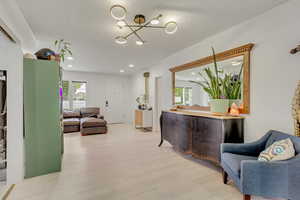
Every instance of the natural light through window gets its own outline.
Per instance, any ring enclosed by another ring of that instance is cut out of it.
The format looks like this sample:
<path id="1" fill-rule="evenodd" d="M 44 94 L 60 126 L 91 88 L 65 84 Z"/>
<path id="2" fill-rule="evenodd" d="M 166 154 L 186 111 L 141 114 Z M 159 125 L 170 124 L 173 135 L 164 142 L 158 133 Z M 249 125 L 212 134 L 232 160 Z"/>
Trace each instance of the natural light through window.
<path id="1" fill-rule="evenodd" d="M 66 110 L 70 110 L 79 109 L 83 107 L 86 107 L 86 92 L 87 82 L 79 81 L 63 81 L 63 109 Z"/>

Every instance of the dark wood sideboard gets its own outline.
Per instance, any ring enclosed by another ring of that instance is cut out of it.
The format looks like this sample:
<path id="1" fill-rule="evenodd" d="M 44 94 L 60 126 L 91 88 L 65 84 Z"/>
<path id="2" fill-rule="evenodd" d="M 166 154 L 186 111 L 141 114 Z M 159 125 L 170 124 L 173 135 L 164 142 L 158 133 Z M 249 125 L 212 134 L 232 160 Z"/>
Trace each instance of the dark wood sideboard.
<path id="1" fill-rule="evenodd" d="M 244 143 L 244 117 L 220 116 L 216 116 L 208 113 L 204 113 L 181 111 L 163 111 L 160 119 L 161 127 L 161 141 L 159 145 L 160 147 L 162 145 L 164 140 L 168 141 L 173 147 L 177 151 L 187 154 L 192 154 L 196 158 L 212 161 L 216 164 L 220 165 L 220 143 Z"/>

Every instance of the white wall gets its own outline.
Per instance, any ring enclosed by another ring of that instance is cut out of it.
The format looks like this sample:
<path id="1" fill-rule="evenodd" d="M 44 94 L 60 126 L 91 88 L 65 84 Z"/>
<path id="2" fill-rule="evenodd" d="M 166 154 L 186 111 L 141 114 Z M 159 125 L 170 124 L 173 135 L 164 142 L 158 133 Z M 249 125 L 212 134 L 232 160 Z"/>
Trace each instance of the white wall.
<path id="1" fill-rule="evenodd" d="M 7 92 L 7 99 L 8 97 L 7 106 L 8 116 L 7 133 L 8 131 L 7 140 L 8 143 L 7 148 L 7 183 L 10 184 L 18 182 L 23 179 L 24 166 L 23 145 L 23 59 L 22 52 L 20 46 L 10 41 L 0 32 L 0 70 L 7 70 L 8 79 Z"/>
<path id="2" fill-rule="evenodd" d="M 132 105 L 130 101 L 131 91 L 129 81 L 130 80 L 128 76 L 115 75 L 96 73 L 77 72 L 69 71 L 63 71 L 63 80 L 83 81 L 87 81 L 87 106 L 93 106 L 100 107 L 101 111 L 105 118 L 110 121 L 117 122 L 121 120 L 121 122 L 130 122 L 130 112 L 133 112 L 128 105 Z M 105 101 L 111 97 L 112 95 L 113 99 L 109 101 L 110 109 L 105 108 Z M 119 118 L 120 120 L 116 119 Z"/>
<path id="3" fill-rule="evenodd" d="M 300 78 L 300 54 L 296 55 L 289 54 L 290 49 L 299 44 L 300 40 L 300 29 L 299 24 L 300 14 L 299 10 L 300 6 L 300 0 L 292 0 L 259 16 L 218 34 L 208 38 L 193 46 L 182 50 L 171 56 L 149 69 L 143 71 L 151 72 L 150 87 L 150 102 L 153 106 L 155 102 L 154 80 L 156 76 L 162 76 L 163 84 L 163 109 L 169 109 L 172 103 L 171 86 L 171 74 L 168 70 L 169 68 L 207 56 L 211 54 L 210 47 L 214 46 L 217 52 L 222 51 L 243 45 L 251 42 L 256 44 L 253 50 L 251 60 L 251 113 L 247 117 L 245 124 L 245 140 L 250 141 L 255 140 L 263 135 L 270 129 L 275 129 L 293 134 L 293 126 L 291 114 L 291 102 L 297 82 Z M 143 93 L 142 72 L 135 74 L 132 78 L 133 98 Z"/>
<path id="4" fill-rule="evenodd" d="M 9 28 L 14 35 L 20 40 L 21 47 L 23 51 L 24 52 L 28 52 L 33 53 L 36 49 L 37 44 L 36 39 L 22 12 L 19 7 L 15 1 L 16 0 L 1 0 L 0 3 L 0 18 Z"/>

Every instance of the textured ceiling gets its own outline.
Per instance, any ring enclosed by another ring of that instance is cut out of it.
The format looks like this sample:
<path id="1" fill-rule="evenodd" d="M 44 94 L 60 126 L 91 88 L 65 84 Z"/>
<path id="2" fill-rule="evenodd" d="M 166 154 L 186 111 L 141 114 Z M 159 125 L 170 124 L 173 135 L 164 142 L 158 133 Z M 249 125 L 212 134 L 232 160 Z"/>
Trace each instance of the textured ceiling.
<path id="1" fill-rule="evenodd" d="M 286 0 L 202 0 L 172 0 L 168 1 L 162 0 L 132 0 L 128 1 L 86 0 L 17 0 L 20 7 L 23 12 L 25 17 L 37 38 L 40 42 L 40 47 L 48 47 L 50 41 L 60 38 L 64 38 L 72 43 L 74 54 L 73 69 L 71 70 L 110 73 L 119 73 L 120 69 L 125 69 L 127 74 L 155 64 L 164 58 L 180 50 L 196 43 L 211 35 L 226 29 L 232 26 L 264 12 L 286 1 Z M 131 37 L 126 46 L 120 46 L 114 42 L 114 38 L 127 30 L 119 30 L 115 25 L 115 21 L 110 15 L 109 8 L 114 4 L 123 4 L 128 10 L 127 20 L 132 21 L 134 15 L 142 13 L 148 18 L 153 17 L 160 13 L 164 15 L 162 19 L 163 22 L 174 20 L 178 22 L 179 29 L 177 33 L 173 35 L 166 35 L 163 30 L 144 30 L 140 33 L 147 42 L 144 46 L 135 46 L 135 37 Z M 134 64 L 135 68 L 129 69 L 128 64 Z"/>

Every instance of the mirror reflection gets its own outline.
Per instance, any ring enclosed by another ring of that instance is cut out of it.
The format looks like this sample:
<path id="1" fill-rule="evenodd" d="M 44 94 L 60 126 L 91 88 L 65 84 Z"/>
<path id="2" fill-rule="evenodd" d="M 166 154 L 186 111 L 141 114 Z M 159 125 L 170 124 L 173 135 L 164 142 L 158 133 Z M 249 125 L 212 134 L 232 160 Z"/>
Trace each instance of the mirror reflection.
<path id="1" fill-rule="evenodd" d="M 211 71 L 215 70 L 213 63 L 207 65 L 201 66 L 186 70 L 177 72 L 175 74 L 175 92 L 174 101 L 176 105 L 193 106 L 199 106 L 208 107 L 210 98 L 201 85 L 208 79 L 207 73 L 205 71 L 206 67 L 212 70 Z M 223 79 L 226 75 L 230 75 L 231 82 L 233 82 L 240 77 L 241 83 L 240 88 L 240 92 L 236 94 L 238 98 L 242 103 L 243 91 L 243 69 L 244 55 L 236 57 L 221 61 L 217 63 L 219 74 L 219 76 Z"/>

